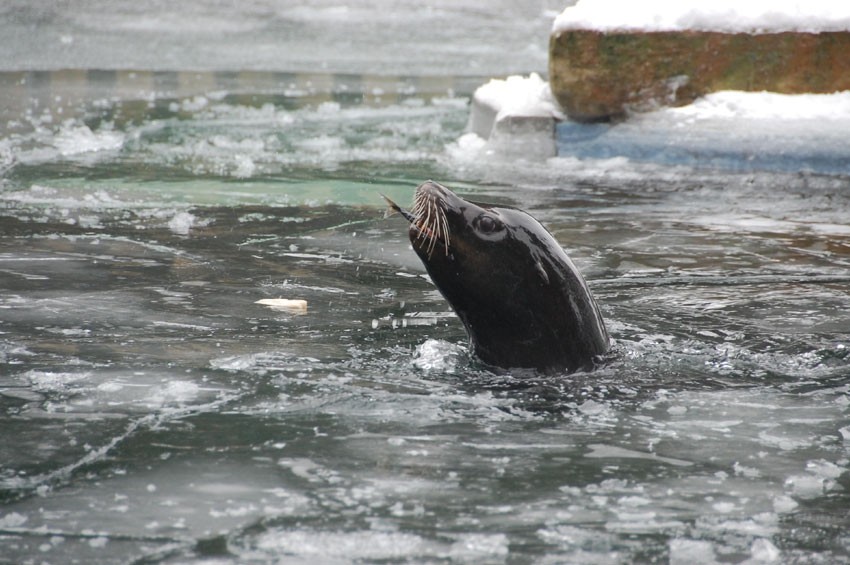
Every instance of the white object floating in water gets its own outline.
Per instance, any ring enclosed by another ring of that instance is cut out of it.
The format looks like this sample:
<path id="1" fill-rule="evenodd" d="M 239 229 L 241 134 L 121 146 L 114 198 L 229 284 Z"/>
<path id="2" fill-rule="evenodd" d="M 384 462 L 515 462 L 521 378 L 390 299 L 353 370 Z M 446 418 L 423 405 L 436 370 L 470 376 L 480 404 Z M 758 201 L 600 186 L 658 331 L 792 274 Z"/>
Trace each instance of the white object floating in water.
<path id="1" fill-rule="evenodd" d="M 281 298 L 277 299 L 260 299 L 254 303 L 266 306 L 274 310 L 291 312 L 296 313 L 303 313 L 307 311 L 307 301 L 302 299 L 287 299 Z"/>
<path id="2" fill-rule="evenodd" d="M 373 319 L 371 322 L 372 329 L 378 329 L 379 327 L 388 326 L 394 329 L 411 327 L 416 326 L 436 326 L 441 320 L 457 317 L 453 311 L 437 312 L 432 312 L 424 311 L 422 312 L 410 312 L 399 318 L 390 315 L 377 319 Z"/>

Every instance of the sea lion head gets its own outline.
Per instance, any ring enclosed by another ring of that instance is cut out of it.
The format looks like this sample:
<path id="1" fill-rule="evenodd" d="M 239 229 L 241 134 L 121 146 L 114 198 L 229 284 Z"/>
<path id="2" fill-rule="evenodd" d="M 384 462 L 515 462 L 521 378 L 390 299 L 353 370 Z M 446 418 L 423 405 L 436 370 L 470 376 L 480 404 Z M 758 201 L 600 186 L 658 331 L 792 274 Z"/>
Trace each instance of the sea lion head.
<path id="1" fill-rule="evenodd" d="M 529 214 L 519 209 L 467 201 L 439 183 L 428 181 L 416 188 L 413 207 L 406 216 L 410 222 L 409 237 L 413 248 L 422 261 L 432 280 L 463 322 L 475 354 L 487 364 L 505 368 L 526 367 L 546 372 L 569 371 L 592 367 L 595 357 L 605 352 L 610 341 L 595 302 L 578 270 L 549 232 Z"/>

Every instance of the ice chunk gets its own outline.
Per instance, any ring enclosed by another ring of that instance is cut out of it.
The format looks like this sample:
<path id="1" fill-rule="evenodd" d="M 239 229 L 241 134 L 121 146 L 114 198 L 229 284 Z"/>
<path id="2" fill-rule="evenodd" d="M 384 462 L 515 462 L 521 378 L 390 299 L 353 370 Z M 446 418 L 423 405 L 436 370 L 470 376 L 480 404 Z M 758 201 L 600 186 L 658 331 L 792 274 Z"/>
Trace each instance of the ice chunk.
<path id="1" fill-rule="evenodd" d="M 474 561 L 486 561 L 494 558 L 507 556 L 509 552 L 508 539 L 505 534 L 462 534 L 459 538 L 453 545 L 450 551 L 450 556 L 454 559 L 467 562 Z"/>
<path id="2" fill-rule="evenodd" d="M 6 529 L 18 527 L 22 525 L 28 521 L 28 517 L 19 513 L 15 512 L 11 512 L 0 518 L 0 528 Z"/>
<path id="3" fill-rule="evenodd" d="M 773 563 L 778 562 L 782 552 L 770 541 L 764 538 L 758 538 L 751 544 L 751 560 L 747 562 L 752 564 Z"/>
<path id="4" fill-rule="evenodd" d="M 255 543 L 258 550 L 278 556 L 285 555 L 300 557 L 296 561 L 340 559 L 359 561 L 363 560 L 374 561 L 398 560 L 421 553 L 426 550 L 426 544 L 423 539 L 416 535 L 399 532 L 354 531 L 346 532 L 271 529 L 259 535 Z"/>
<path id="5" fill-rule="evenodd" d="M 551 92 L 550 85 L 534 72 L 527 77 L 511 76 L 504 80 L 494 79 L 477 89 L 473 96 L 467 131 L 485 141 L 477 145 L 486 145 L 486 152 L 502 156 L 506 155 L 536 159 L 555 156 L 554 127 L 557 120 L 563 119 L 563 115 Z M 462 138 L 464 145 L 469 146 L 469 139 Z"/>
<path id="6" fill-rule="evenodd" d="M 62 156 L 72 155 L 91 152 L 114 150 L 120 149 L 124 142 L 124 134 L 117 131 L 102 130 L 95 132 L 84 124 L 78 126 L 73 120 L 64 123 L 53 140 L 53 144 Z"/>
<path id="7" fill-rule="evenodd" d="M 513 75 L 504 80 L 493 79 L 476 90 L 473 96 L 470 120 L 467 129 L 484 138 L 489 137 L 495 124 L 510 117 L 543 118 L 550 121 L 554 118 L 562 119 L 563 115 L 552 94 L 548 83 L 535 73 L 531 73 L 528 77 Z"/>
<path id="8" fill-rule="evenodd" d="M 183 404 L 196 399 L 200 392 L 200 388 L 198 384 L 190 381 L 173 381 L 165 384 L 152 390 L 150 395 L 146 400 L 148 405 L 159 406 L 169 404 Z"/>
<path id="9" fill-rule="evenodd" d="M 674 539 L 669 542 L 670 555 L 669 562 L 672 565 L 711 565 L 718 563 L 716 559 L 713 544 L 707 541 L 680 539 Z"/>
<path id="10" fill-rule="evenodd" d="M 71 389 L 79 385 L 79 381 L 83 381 L 89 379 L 91 375 L 86 372 L 75 373 L 67 372 L 55 372 L 32 370 L 27 373 L 26 376 L 32 385 L 33 390 L 40 392 L 67 392 Z"/>
<path id="11" fill-rule="evenodd" d="M 178 235 L 188 235 L 195 222 L 196 218 L 193 214 L 183 211 L 181 211 L 174 215 L 171 219 L 168 224 L 169 229 L 174 233 Z"/>

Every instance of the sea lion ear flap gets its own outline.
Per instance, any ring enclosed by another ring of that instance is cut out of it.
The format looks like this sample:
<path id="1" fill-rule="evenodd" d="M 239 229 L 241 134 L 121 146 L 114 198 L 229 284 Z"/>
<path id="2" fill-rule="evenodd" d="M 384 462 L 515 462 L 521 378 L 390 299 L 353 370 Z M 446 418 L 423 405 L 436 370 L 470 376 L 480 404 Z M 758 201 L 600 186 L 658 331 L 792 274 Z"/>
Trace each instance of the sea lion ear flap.
<path id="1" fill-rule="evenodd" d="M 535 270 L 537 274 L 542 281 L 544 285 L 549 285 L 550 281 L 549 282 L 549 277 L 540 259 L 536 258 L 534 265 Z"/>

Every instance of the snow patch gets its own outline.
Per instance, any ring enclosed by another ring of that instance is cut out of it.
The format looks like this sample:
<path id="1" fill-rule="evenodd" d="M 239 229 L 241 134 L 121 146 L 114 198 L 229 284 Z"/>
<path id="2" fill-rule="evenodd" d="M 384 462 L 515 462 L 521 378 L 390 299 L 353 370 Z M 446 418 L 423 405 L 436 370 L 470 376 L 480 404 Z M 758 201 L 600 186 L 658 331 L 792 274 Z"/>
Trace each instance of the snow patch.
<path id="1" fill-rule="evenodd" d="M 447 152 L 453 157 L 460 160 L 474 160 L 489 156 L 531 159 L 544 159 L 555 156 L 554 129 L 556 121 L 565 118 L 552 94 L 549 84 L 534 72 L 526 77 L 514 75 L 503 80 L 494 79 L 478 88 L 473 95 L 466 135 L 447 147 Z"/>
<path id="2" fill-rule="evenodd" d="M 660 164 L 718 168 L 747 171 L 762 170 L 797 172 L 804 170 L 829 174 L 847 174 L 850 170 L 850 140 L 846 133 L 850 127 L 850 92 L 827 94 L 783 94 L 764 92 L 719 91 L 706 96 L 684 107 L 662 109 L 632 116 L 629 120 L 616 124 L 581 124 L 566 120 L 556 127 L 559 157 L 573 157 L 581 160 L 623 157 L 632 162 L 652 162 Z"/>
<path id="3" fill-rule="evenodd" d="M 553 33 L 575 29 L 588 29 L 602 31 L 666 31 L 693 30 L 735 33 L 757 33 L 846 31 L 850 29 L 850 4 L 828 0 L 752 0 L 744 3 L 739 0 L 645 0 L 641 2 L 626 0 L 579 0 L 576 5 L 566 8 L 553 22 Z"/>
<path id="4" fill-rule="evenodd" d="M 509 116 L 542 117 L 563 119 L 563 115 L 558 104 L 553 96 L 548 82 L 543 80 L 537 73 L 532 73 L 527 77 L 516 75 L 510 76 L 503 80 L 499 79 L 493 79 L 476 90 L 473 97 L 473 102 L 485 105 L 496 112 L 496 122 Z"/>
<path id="5" fill-rule="evenodd" d="M 812 120 L 823 121 L 820 126 L 828 126 L 833 119 L 841 120 L 846 126 L 850 120 L 850 92 L 841 92 L 830 94 L 784 94 L 765 92 L 721 91 L 704 96 L 687 106 L 662 110 L 658 112 L 691 121 L 745 118 L 751 120 Z"/>

